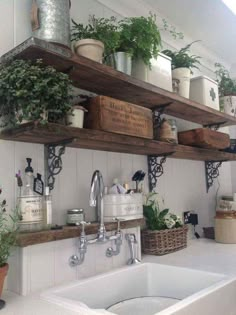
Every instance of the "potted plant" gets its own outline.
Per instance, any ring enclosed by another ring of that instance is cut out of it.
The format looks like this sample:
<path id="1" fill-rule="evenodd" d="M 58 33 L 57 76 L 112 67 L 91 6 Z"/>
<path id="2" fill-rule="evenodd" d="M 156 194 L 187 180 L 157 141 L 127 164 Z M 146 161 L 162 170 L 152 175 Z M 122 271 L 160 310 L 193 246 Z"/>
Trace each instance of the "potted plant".
<path id="1" fill-rule="evenodd" d="M 157 58 L 159 50 L 161 46 L 161 37 L 160 32 L 156 23 L 156 15 L 151 14 L 147 17 L 142 16 L 140 17 L 132 17 L 126 18 L 119 22 L 119 25 L 121 29 L 120 34 L 120 41 L 118 50 L 127 52 L 132 55 L 133 62 L 132 63 L 132 76 L 142 80 L 147 81 L 147 76 L 148 70 L 151 66 L 151 61 L 152 57 Z"/>
<path id="2" fill-rule="evenodd" d="M 163 53 L 168 56 L 172 59 L 172 79 L 177 82 L 178 82 L 178 94 L 186 98 L 189 98 L 190 82 L 190 77 L 193 72 L 192 71 L 193 67 L 198 69 L 198 65 L 200 64 L 200 60 L 199 62 L 200 57 L 195 55 L 190 55 L 189 52 L 190 48 L 195 41 L 182 48 L 178 51 L 164 50 Z"/>
<path id="3" fill-rule="evenodd" d="M 116 22 L 116 18 L 112 16 L 113 17 L 107 18 L 96 18 L 93 14 L 89 19 L 89 24 L 84 26 L 83 24 L 79 23 L 79 24 L 72 20 L 72 31 L 71 40 L 75 42 L 74 45 L 74 49 L 76 54 L 83 56 L 98 62 L 102 63 L 103 59 L 103 54 L 108 55 L 115 51 L 116 47 L 118 46 L 119 38 L 118 26 Z"/>
<path id="4" fill-rule="evenodd" d="M 170 253 L 181 249 L 187 246 L 187 227 L 183 225 L 182 221 L 180 217 L 174 214 L 169 212 L 169 209 L 165 209 L 161 210 L 159 205 L 159 201 L 158 194 L 154 192 L 147 195 L 145 203 L 143 206 L 144 215 L 146 219 L 146 223 L 147 229 L 142 231 L 142 249 L 145 254 L 162 255 Z"/>
<path id="5" fill-rule="evenodd" d="M 217 79 L 219 89 L 220 101 L 220 110 L 224 111 L 227 114 L 231 115 L 235 117 L 236 115 L 236 80 L 235 80 L 231 78 L 228 70 L 223 66 L 219 63 L 215 63 L 215 67 L 218 69 L 215 72 Z"/>
<path id="6" fill-rule="evenodd" d="M 1 127 L 14 126 L 17 124 L 27 121 L 38 121 L 42 123 L 49 121 L 55 122 L 63 120 L 67 112 L 71 110 L 70 97 L 71 83 L 67 74 L 64 74 L 56 71 L 53 67 L 49 66 L 44 67 L 41 60 L 38 60 L 34 63 L 30 61 L 20 60 L 15 60 L 9 63 L 0 65 L 0 109 Z"/>
<path id="7" fill-rule="evenodd" d="M 18 223 L 19 219 L 18 211 L 16 210 L 13 212 L 8 214 L 6 210 L 6 201 L 5 199 L 1 201 L 0 202 L 0 296 L 1 298 L 5 276 L 6 278 L 7 272 L 9 267 L 7 262 L 9 257 L 10 256 L 12 247 L 16 244 L 16 239 L 18 227 Z M 2 191 L 0 188 L 0 193 L 1 195 Z"/>

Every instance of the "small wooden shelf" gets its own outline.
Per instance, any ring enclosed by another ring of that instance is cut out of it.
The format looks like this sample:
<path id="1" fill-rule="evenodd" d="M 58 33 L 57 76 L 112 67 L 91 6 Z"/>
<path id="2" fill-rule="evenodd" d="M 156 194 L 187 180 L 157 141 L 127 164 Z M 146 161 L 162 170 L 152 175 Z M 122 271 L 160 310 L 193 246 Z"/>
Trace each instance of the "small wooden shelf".
<path id="1" fill-rule="evenodd" d="M 70 238 L 79 237 L 81 232 L 81 226 L 75 226 L 73 227 L 65 226 L 60 230 L 47 230 L 36 232 L 24 232 L 18 234 L 17 241 L 17 246 L 23 247 L 54 241 L 66 239 Z M 137 219 L 133 220 L 121 221 L 121 229 L 126 229 L 144 225 L 144 219 Z M 98 230 L 98 223 L 93 223 L 85 227 L 85 231 L 86 235 L 90 235 L 97 234 Z M 115 231 L 117 228 L 117 222 L 111 223 L 105 223 L 106 229 L 107 232 L 111 231 Z"/>
<path id="2" fill-rule="evenodd" d="M 130 153 L 141 155 L 164 155 L 168 153 L 174 153 L 169 157 L 184 159 L 207 161 L 236 161 L 236 154 L 215 150 L 204 149 L 181 145 L 176 145 L 164 142 L 163 142 L 130 136 L 95 130 L 75 128 L 65 126 L 56 124 L 51 124 L 43 125 L 32 123 L 26 123 L 16 128 L 3 131 L 0 135 L 0 138 L 6 140 L 45 144 L 59 144 L 63 142 L 68 142 L 69 147 L 99 150 L 115 152 Z"/>
<path id="3" fill-rule="evenodd" d="M 45 64 L 55 67 L 57 70 L 69 73 L 74 85 L 78 87 L 95 93 L 113 97 L 118 99 L 123 100 L 149 108 L 153 109 L 167 105 L 165 108 L 165 113 L 173 116 L 204 125 L 221 124 L 223 126 L 236 124 L 236 118 L 225 114 L 201 104 L 195 102 L 172 93 L 145 82 L 136 79 L 132 77 L 103 64 L 98 63 L 83 57 L 79 57 L 75 55 L 68 49 L 34 38 L 31 38 L 26 41 L 2 57 L 1 61 L 7 61 L 13 58 L 21 58 L 31 60 L 42 59 Z"/>

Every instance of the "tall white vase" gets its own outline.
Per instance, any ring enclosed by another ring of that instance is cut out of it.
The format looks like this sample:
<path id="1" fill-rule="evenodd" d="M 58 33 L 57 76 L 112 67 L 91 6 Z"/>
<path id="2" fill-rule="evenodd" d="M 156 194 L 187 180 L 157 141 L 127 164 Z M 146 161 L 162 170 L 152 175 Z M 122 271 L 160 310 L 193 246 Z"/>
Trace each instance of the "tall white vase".
<path id="1" fill-rule="evenodd" d="M 179 81 L 178 88 L 178 94 L 183 97 L 188 98 L 189 98 L 190 86 L 190 78 L 191 74 L 190 69 L 186 68 L 178 68 L 173 70 L 172 71 L 172 80 L 174 79 Z"/>

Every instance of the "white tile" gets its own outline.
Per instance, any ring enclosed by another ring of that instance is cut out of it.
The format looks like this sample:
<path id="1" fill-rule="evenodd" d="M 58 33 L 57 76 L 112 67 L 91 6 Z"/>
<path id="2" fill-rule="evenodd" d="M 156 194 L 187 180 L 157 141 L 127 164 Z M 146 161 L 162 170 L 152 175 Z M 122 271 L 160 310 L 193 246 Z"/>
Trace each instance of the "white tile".
<path id="1" fill-rule="evenodd" d="M 74 280 L 76 279 L 77 273 L 77 267 L 71 267 L 69 264 L 69 259 L 72 255 L 77 254 L 78 248 L 78 238 L 72 238 L 74 239 L 69 239 L 58 241 L 55 242 L 55 284 L 59 284 L 67 281 Z"/>
<path id="2" fill-rule="evenodd" d="M 30 270 L 29 268 L 30 276 L 30 292 L 32 293 L 37 291 L 54 285 L 55 281 L 55 264 L 54 259 L 55 259 L 54 255 L 55 251 L 54 249 L 55 245 L 53 241 L 45 244 L 34 245 L 30 247 Z"/>

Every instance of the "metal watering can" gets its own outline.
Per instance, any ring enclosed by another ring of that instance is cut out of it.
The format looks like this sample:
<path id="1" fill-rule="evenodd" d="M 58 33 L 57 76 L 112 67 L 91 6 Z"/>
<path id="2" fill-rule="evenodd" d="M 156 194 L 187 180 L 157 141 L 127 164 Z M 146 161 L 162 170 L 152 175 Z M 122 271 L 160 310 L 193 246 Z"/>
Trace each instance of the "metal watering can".
<path id="1" fill-rule="evenodd" d="M 62 45 L 70 48 L 71 45 L 70 40 L 70 7 L 71 5 L 70 0 L 33 0 L 32 4 L 31 17 L 31 22 L 33 34 L 37 38 Z"/>

